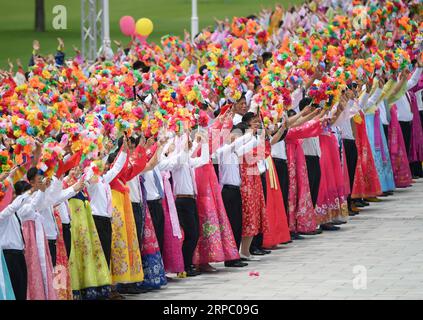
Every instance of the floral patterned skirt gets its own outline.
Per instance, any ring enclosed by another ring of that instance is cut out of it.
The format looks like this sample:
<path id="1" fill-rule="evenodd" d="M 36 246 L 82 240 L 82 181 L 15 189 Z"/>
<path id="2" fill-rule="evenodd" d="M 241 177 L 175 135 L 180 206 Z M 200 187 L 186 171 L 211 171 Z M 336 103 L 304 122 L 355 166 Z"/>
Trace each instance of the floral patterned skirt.
<path id="1" fill-rule="evenodd" d="M 367 133 L 365 121 L 365 117 L 360 114 L 360 118 L 356 122 L 356 133 L 357 159 L 357 163 L 354 178 L 354 182 L 352 190 L 351 198 L 355 199 L 360 198 L 375 197 L 381 194 L 382 192 L 378 174 L 370 145 Z"/>
<path id="2" fill-rule="evenodd" d="M 142 262 L 144 275 L 144 281 L 136 285 L 139 287 L 149 289 L 158 289 L 162 286 L 167 284 L 167 282 L 162 259 L 151 216 L 147 206 L 146 206 L 144 230 L 143 233 L 141 254 L 142 258 Z"/>
<path id="3" fill-rule="evenodd" d="M 112 219 L 112 236 L 111 259 L 111 271 L 113 284 L 125 284 L 142 282 L 144 279 L 141 256 L 132 207 L 128 192 L 122 193 L 112 189 L 112 202 L 113 206 Z"/>
<path id="4" fill-rule="evenodd" d="M 74 299 L 96 299 L 108 297 L 110 292 L 111 279 L 108 267 L 101 245 L 95 224 L 93 219 L 89 202 L 73 198 L 68 201 L 72 219 L 71 238 L 72 236 L 71 251 L 69 259 L 69 266 Z"/>
<path id="5" fill-rule="evenodd" d="M 212 262 L 221 262 L 239 259 L 239 253 L 234 238 L 232 230 L 223 202 L 220 189 L 213 165 L 210 163 L 196 169 L 197 195 L 197 205 L 200 227 L 200 236 L 193 257 L 193 263 L 197 265 L 202 264 L 206 264 Z"/>
<path id="6" fill-rule="evenodd" d="M 67 254 L 64 241 L 62 223 L 58 211 L 54 209 L 54 215 L 59 232 L 56 244 L 57 250 L 56 261 L 56 265 L 54 269 L 54 274 L 53 285 L 56 290 L 58 299 L 61 300 L 72 300 L 72 292 L 70 276 L 69 271 L 69 267 Z"/>
<path id="7" fill-rule="evenodd" d="M 242 215 L 242 237 L 249 237 L 254 236 L 260 233 L 264 233 L 269 231 L 268 222 L 265 205 L 263 189 L 260 176 L 256 162 L 251 165 L 244 162 L 240 165 L 241 171 L 241 179 Z"/>

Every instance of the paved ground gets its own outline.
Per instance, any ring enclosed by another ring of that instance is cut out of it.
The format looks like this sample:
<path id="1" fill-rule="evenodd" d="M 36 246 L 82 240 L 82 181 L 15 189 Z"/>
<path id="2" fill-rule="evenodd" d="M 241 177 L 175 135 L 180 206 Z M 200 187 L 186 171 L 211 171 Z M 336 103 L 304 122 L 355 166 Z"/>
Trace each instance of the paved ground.
<path id="1" fill-rule="evenodd" d="M 236 270 L 223 268 L 221 263 L 216 265 L 220 271 L 213 274 L 206 274 L 193 278 L 172 280 L 163 290 L 131 297 L 131 299 L 304 299 L 423 299 L 423 181 L 419 180 L 412 188 L 398 190 L 395 195 L 384 199 L 381 203 L 372 204 L 336 232 L 328 232 L 289 244 L 274 251 L 259 262 L 253 262 L 246 268 Z M 249 276 L 251 271 L 259 271 L 259 277 Z"/>

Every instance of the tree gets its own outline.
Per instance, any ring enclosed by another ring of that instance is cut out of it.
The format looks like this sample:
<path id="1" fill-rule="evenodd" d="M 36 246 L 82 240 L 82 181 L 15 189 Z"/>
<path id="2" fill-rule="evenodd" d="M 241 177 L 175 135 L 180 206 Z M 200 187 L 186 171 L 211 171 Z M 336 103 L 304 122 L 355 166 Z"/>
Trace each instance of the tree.
<path id="1" fill-rule="evenodd" d="M 45 30 L 45 15 L 44 4 L 44 0 L 35 0 L 35 31 L 38 32 L 44 32 Z"/>

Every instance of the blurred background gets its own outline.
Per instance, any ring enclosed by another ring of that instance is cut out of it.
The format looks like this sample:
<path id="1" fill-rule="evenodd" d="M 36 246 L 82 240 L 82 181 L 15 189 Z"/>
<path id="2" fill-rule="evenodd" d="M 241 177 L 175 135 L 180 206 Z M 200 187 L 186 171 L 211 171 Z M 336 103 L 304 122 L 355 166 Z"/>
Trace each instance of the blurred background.
<path id="1" fill-rule="evenodd" d="M 16 59 L 20 58 L 24 67 L 28 63 L 32 50 L 32 41 L 35 39 L 39 40 L 41 47 L 40 54 L 55 53 L 57 46 L 57 36 L 64 39 L 66 54 L 73 55 L 72 45 L 81 48 L 81 32 L 80 28 L 81 6 L 80 0 L 0 0 L 0 68 L 7 68 L 7 59 L 10 58 L 14 64 Z M 163 35 L 170 34 L 183 36 L 185 30 L 190 31 L 191 21 L 191 0 L 109 0 L 110 12 L 110 40 L 120 40 L 124 46 L 130 39 L 121 33 L 119 27 L 119 20 L 122 16 L 130 15 L 136 20 L 143 17 L 151 19 L 154 24 L 154 32 L 149 36 L 148 41 L 158 43 Z M 278 2 L 286 8 L 304 2 L 300 0 L 198 0 L 198 11 L 200 30 L 215 23 L 214 17 L 220 20 L 226 17 L 243 16 L 257 13 L 263 8 L 273 8 Z M 67 29 L 63 30 L 54 30 L 53 25 L 53 20 L 57 14 L 53 13 L 53 8 L 58 5 L 65 6 L 67 15 L 66 25 Z M 44 32 L 35 31 L 36 2 L 44 4 Z M 112 43 L 113 51 L 117 47 Z"/>

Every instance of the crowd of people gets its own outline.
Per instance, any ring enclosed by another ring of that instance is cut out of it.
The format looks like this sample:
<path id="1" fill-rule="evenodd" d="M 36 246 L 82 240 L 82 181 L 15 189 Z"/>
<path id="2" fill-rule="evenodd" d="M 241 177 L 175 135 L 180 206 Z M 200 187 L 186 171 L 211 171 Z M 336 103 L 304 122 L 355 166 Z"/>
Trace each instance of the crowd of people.
<path id="1" fill-rule="evenodd" d="M 41 56 L 39 41 L 34 41 L 32 55 L 27 68 L 18 60 L 16 73 L 12 62 L 8 71 L 0 71 L 0 299 L 23 300 L 124 299 L 126 294 L 146 293 L 166 285 L 175 277 L 192 277 L 217 270 L 215 263 L 224 262 L 224 268 L 241 268 L 253 263 L 260 271 L 260 256 L 271 254 L 273 248 L 325 232 L 336 232 L 363 208 L 393 194 L 397 188 L 407 188 L 422 176 L 423 147 L 422 4 L 418 1 L 396 0 L 368 0 L 360 1 L 312 0 L 286 10 L 281 6 L 246 17 L 227 19 L 203 30 L 191 41 L 187 32 L 184 39 L 174 36 L 163 36 L 160 45 L 133 40 L 125 47 L 116 41 L 117 51 L 105 50 L 93 64 L 85 61 L 75 47 L 75 57 L 66 58 L 64 42 L 59 38 L 56 55 Z"/>

